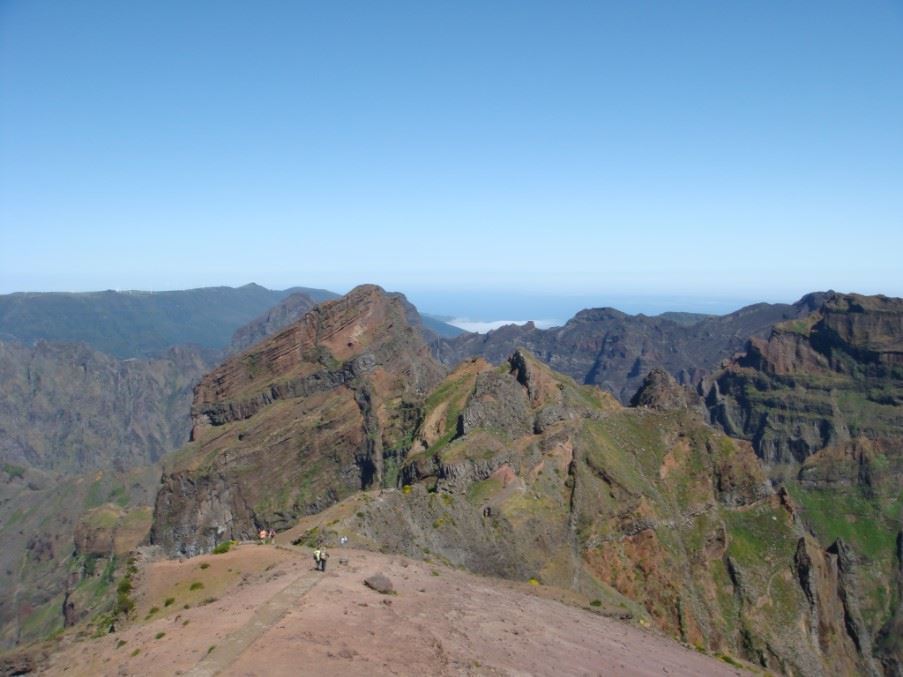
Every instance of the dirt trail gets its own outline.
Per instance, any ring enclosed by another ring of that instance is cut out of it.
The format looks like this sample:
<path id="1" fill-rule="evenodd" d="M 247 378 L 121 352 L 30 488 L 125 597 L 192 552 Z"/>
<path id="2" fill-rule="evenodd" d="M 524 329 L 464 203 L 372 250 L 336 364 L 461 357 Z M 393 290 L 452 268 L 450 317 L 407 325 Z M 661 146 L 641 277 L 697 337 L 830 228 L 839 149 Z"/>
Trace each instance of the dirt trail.
<path id="1" fill-rule="evenodd" d="M 144 574 L 144 596 L 139 603 L 138 621 L 114 634 L 97 639 L 68 642 L 51 659 L 46 674 L 124 677 L 131 675 L 249 676 L 315 675 L 319 677 L 398 675 L 477 676 L 518 675 L 637 675 L 746 675 L 750 674 L 652 632 L 551 599 L 552 591 L 514 582 L 479 577 L 435 564 L 355 550 L 333 550 L 328 573 L 315 572 L 307 549 L 249 545 L 221 556 L 196 557 L 183 563 L 169 561 L 150 564 Z M 218 598 L 192 602 L 186 610 L 174 603 L 163 609 L 163 600 L 176 594 L 186 601 L 191 581 L 205 581 L 205 594 L 225 579 L 231 587 L 218 588 Z M 363 585 L 363 579 L 380 571 L 394 583 L 396 595 L 381 595 Z"/>
<path id="2" fill-rule="evenodd" d="M 216 651 L 209 653 L 193 668 L 185 674 L 189 677 L 211 677 L 226 669 L 254 642 L 285 616 L 291 608 L 297 605 L 302 597 L 307 593 L 320 581 L 319 574 L 313 570 L 300 576 L 273 596 L 258 608 L 251 619 L 240 628 L 232 633 L 218 646 Z"/>

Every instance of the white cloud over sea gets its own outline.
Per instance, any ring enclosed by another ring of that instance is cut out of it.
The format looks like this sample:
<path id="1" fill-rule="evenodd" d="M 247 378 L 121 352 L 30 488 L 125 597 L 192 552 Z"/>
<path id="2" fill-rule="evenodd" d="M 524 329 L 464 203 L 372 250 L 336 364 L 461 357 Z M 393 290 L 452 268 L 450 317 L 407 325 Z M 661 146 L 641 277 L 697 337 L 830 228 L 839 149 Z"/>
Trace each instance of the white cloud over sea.
<path id="1" fill-rule="evenodd" d="M 497 329 L 503 326 L 512 324 L 521 325 L 525 324 L 531 320 L 502 320 L 484 321 L 472 320 L 465 318 L 455 318 L 447 321 L 447 323 L 469 332 L 484 333 Z M 555 326 L 561 326 L 561 321 L 553 319 L 541 319 L 537 320 L 532 320 L 537 328 L 544 329 Z"/>

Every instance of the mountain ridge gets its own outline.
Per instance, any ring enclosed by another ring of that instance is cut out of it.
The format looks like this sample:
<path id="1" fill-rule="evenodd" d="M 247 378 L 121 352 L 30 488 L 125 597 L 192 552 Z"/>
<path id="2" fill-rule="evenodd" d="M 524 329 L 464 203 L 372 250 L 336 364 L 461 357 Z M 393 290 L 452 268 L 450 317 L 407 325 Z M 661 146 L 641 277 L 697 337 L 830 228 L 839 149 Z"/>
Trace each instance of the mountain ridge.
<path id="1" fill-rule="evenodd" d="M 664 368 L 682 384 L 697 385 L 709 373 L 744 347 L 747 339 L 755 335 L 766 335 L 775 323 L 809 314 L 826 292 L 812 292 L 793 304 L 753 304 L 722 316 L 705 316 L 693 323 L 676 322 L 664 316 L 631 315 L 610 307 L 583 309 L 562 326 L 543 330 L 532 324 L 506 326 L 485 334 L 468 334 L 444 341 L 438 354 L 442 362 L 450 366 L 470 357 L 481 356 L 498 364 L 519 347 L 525 348 L 555 369 L 575 378 L 578 382 L 597 385 L 613 393 L 622 403 L 627 403 L 639 387 L 647 373 L 655 368 Z"/>

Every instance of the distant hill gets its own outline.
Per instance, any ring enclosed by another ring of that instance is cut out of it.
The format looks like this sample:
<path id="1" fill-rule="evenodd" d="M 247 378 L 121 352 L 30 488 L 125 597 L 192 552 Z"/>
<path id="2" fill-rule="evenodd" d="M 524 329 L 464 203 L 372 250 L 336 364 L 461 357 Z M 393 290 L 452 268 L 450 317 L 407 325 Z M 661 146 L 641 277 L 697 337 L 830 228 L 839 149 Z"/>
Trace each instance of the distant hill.
<path id="1" fill-rule="evenodd" d="M 292 294 L 303 293 L 316 303 L 338 296 L 326 290 L 297 287 L 284 290 L 270 290 L 256 284 L 248 284 L 238 288 L 216 287 L 160 292 L 130 291 L 109 291 L 81 293 L 17 293 L 0 296 L 0 339 L 13 339 L 26 343 L 39 340 L 86 343 L 98 350 L 122 358 L 158 355 L 174 345 L 195 344 L 205 348 L 220 349 L 227 347 L 236 330 Z"/>
<path id="2" fill-rule="evenodd" d="M 612 308 L 597 308 L 580 311 L 563 326 L 542 330 L 531 323 L 505 326 L 485 334 L 465 334 L 444 342 L 437 358 L 450 367 L 465 359 L 480 356 L 494 363 L 502 363 L 516 348 L 526 348 L 547 364 L 582 383 L 597 385 L 611 392 L 623 403 L 628 403 L 651 369 L 663 368 L 683 384 L 695 385 L 744 347 L 750 336 L 767 336 L 775 323 L 808 315 L 819 306 L 825 294 L 812 293 L 793 304 L 754 304 L 720 317 L 686 313 L 667 313 L 658 316 L 630 315 Z"/>
<path id="3" fill-rule="evenodd" d="M 669 320 L 678 324 L 686 326 L 691 326 L 701 321 L 712 318 L 717 317 L 716 315 L 699 313 L 681 312 L 670 311 L 659 314 L 657 317 L 663 319 Z"/>

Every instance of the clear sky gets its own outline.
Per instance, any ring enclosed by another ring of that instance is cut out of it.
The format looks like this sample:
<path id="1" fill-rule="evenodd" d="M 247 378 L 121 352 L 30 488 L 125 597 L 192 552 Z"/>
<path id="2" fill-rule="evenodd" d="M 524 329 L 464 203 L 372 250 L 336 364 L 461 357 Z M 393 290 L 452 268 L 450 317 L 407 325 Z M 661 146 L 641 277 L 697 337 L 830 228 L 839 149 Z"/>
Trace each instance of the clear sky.
<path id="1" fill-rule="evenodd" d="M 367 280 L 423 298 L 468 294 L 630 295 L 791 300 L 815 288 L 903 295 L 903 8 L 901 0 L 578 2 L 481 1 L 301 2 L 0 0 L 0 290 L 167 289 L 254 281 L 275 288 L 301 284 L 343 291 Z"/>

